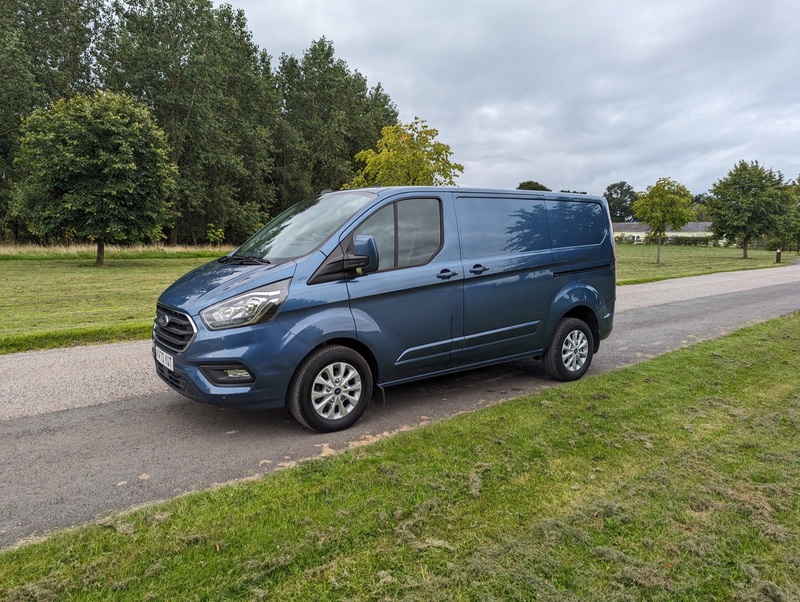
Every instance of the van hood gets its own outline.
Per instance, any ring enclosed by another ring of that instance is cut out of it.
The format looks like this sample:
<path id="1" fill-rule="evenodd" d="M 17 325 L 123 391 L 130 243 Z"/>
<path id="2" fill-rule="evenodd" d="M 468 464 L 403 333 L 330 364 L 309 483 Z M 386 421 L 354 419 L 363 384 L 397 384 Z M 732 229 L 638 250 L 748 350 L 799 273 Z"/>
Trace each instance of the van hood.
<path id="1" fill-rule="evenodd" d="M 296 267 L 295 261 L 280 264 L 258 265 L 225 264 L 215 260 L 201 266 L 181 277 L 164 291 L 159 298 L 158 303 L 196 315 L 204 308 L 243 292 L 280 280 L 292 277 Z"/>

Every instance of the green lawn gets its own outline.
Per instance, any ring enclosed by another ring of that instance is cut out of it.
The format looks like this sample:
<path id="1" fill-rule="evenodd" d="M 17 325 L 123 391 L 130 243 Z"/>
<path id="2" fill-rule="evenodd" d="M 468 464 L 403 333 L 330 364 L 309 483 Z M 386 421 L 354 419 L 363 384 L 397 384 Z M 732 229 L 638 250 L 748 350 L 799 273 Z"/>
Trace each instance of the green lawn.
<path id="1" fill-rule="evenodd" d="M 660 265 L 656 263 L 657 248 L 653 245 L 626 245 L 617 245 L 617 284 L 630 284 L 714 273 L 771 267 L 776 266 L 775 260 L 776 256 L 775 251 L 749 250 L 747 259 L 742 259 L 742 250 L 738 248 L 708 247 L 699 247 L 672 245 L 662 245 Z M 784 253 L 781 266 L 798 257 L 795 253 Z"/>
<path id="2" fill-rule="evenodd" d="M 0 275 L 3 293 L 0 297 L 0 313 L 13 318 L 4 320 L 0 330 L 0 353 L 91 343 L 149 338 L 152 328 L 156 299 L 165 288 L 183 274 L 223 254 L 227 251 L 210 248 L 169 250 L 159 249 L 125 249 L 111 248 L 106 255 L 106 266 L 97 269 L 94 264 L 94 250 L 90 248 L 48 248 L 24 247 L 13 252 L 11 247 L 0 248 Z"/>
<path id="3" fill-rule="evenodd" d="M 186 496 L 53 536 L 49 540 L 0 553 L 0 600 L 427 600 L 668 600 L 800 600 L 800 314 L 746 329 L 629 368 L 578 381 L 392 437 L 331 458 L 310 461 L 260 479 Z"/>
<path id="4" fill-rule="evenodd" d="M 94 267 L 94 249 L 90 247 L 70 248 L 0 247 L 0 274 L 3 284 L 0 308 L 9 319 L 0 324 L 0 353 L 5 353 L 82 344 L 146 338 L 150 335 L 156 300 L 162 291 L 182 274 L 231 250 L 223 249 L 108 248 L 106 255 L 106 267 Z M 664 246 L 661 265 L 655 263 L 656 247 L 641 245 L 618 245 L 618 283 L 623 284 L 718 272 L 774 266 L 774 252 L 752 251 L 748 260 L 741 259 L 741 250 L 703 247 Z"/>

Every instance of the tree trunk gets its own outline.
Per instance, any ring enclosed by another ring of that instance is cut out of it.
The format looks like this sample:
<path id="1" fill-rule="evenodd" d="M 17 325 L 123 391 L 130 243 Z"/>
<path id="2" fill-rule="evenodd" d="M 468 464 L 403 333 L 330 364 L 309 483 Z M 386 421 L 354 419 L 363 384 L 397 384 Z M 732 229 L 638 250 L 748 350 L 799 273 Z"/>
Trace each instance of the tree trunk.
<path id="1" fill-rule="evenodd" d="M 749 237 L 745 237 L 743 240 L 743 259 L 747 259 L 748 257 L 748 251 Z"/>
<path id="2" fill-rule="evenodd" d="M 105 246 L 103 237 L 97 240 L 97 250 L 96 263 L 96 267 L 104 267 L 104 260 Z"/>
<path id="3" fill-rule="evenodd" d="M 178 242 L 178 231 L 177 226 L 173 226 L 171 229 L 170 234 L 170 245 L 173 246 L 177 246 Z"/>
<path id="4" fill-rule="evenodd" d="M 660 253 L 661 241 L 661 237 L 660 234 L 657 238 L 657 264 L 660 264 Z"/>

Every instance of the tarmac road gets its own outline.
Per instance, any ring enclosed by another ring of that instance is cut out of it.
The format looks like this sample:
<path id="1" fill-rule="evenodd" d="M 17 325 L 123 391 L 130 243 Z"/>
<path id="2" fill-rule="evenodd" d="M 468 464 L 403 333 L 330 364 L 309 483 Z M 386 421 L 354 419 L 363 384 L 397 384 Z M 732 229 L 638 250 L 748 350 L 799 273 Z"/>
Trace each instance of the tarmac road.
<path id="1" fill-rule="evenodd" d="M 173 392 L 155 376 L 149 341 L 0 355 L 0 547 L 8 547 L 58 529 L 90 522 L 107 514 L 238 479 L 262 475 L 308 458 L 322 457 L 457 414 L 554 385 L 536 360 L 526 360 L 388 389 L 385 405 L 373 404 L 354 427 L 341 433 L 317 434 L 298 426 L 284 410 L 255 413 L 225 410 L 192 402 Z M 589 375 L 630 365 L 680 347 L 727 333 L 744 326 L 800 310 L 800 264 L 786 267 L 689 278 L 618 288 L 614 331 L 595 357 Z"/>

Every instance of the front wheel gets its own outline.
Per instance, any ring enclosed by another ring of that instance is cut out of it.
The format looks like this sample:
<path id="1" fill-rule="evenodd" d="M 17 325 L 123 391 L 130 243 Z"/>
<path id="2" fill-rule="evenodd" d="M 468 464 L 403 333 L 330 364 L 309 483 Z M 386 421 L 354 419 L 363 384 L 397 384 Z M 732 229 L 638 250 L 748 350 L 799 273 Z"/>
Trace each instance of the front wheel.
<path id="1" fill-rule="evenodd" d="M 331 432 L 345 429 L 353 425 L 363 414 L 370 400 L 373 386 L 372 374 L 368 364 L 360 354 L 349 348 L 336 345 L 330 345 L 318 349 L 306 358 L 297 371 L 291 383 L 288 398 L 288 405 L 292 414 L 298 422 L 310 429 L 325 432 Z"/>
<path id="2" fill-rule="evenodd" d="M 594 343 L 592 331 L 586 323 L 576 318 L 565 318 L 557 325 L 552 339 L 543 359 L 544 368 L 552 378 L 563 381 L 572 381 L 581 378 L 589 368 L 593 357 Z"/>

